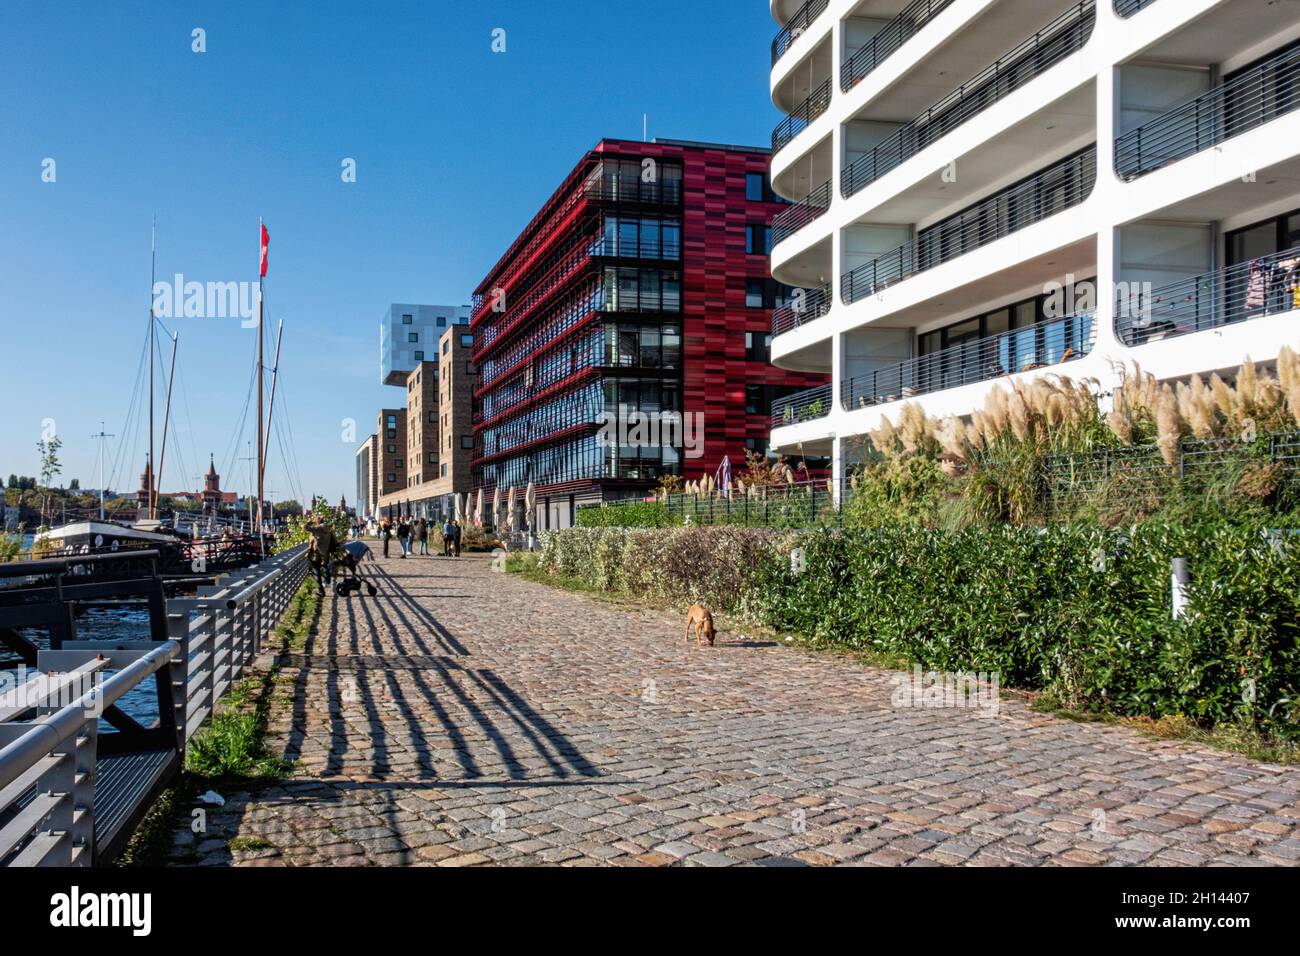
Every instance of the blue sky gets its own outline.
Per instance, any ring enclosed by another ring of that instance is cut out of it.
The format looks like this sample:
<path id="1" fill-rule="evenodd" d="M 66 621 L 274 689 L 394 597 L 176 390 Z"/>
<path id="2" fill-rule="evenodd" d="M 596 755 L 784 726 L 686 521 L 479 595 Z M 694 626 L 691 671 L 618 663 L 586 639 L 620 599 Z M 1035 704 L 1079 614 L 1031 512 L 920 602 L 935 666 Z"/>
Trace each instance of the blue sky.
<path id="1" fill-rule="evenodd" d="M 264 216 L 272 237 L 266 296 L 268 318 L 285 322 L 281 403 L 298 467 L 288 469 L 276 441 L 268 463 L 268 485 L 277 500 L 300 494 L 354 495 L 354 445 L 342 441 L 342 420 L 356 419 L 358 439 L 370 434 L 379 407 L 404 403 L 402 391 L 378 385 L 378 320 L 389 302 L 467 303 L 471 290 L 580 156 L 602 136 L 640 137 L 643 111 L 652 136 L 763 145 L 779 117 L 767 97 L 770 39 L 776 29 L 762 0 L 506 2 L 87 2 L 0 6 L 0 334 L 0 477 L 38 472 L 37 443 L 49 418 L 63 440 L 63 477 L 95 487 L 99 422 L 119 436 L 108 443 L 108 472 L 119 459 L 116 487 L 134 490 L 144 460 L 145 432 L 125 425 L 150 307 L 150 219 L 158 220 L 158 276 L 206 282 L 256 281 L 257 219 Z M 247 395 L 255 335 L 231 318 L 165 319 L 181 336 L 173 410 L 176 430 L 164 464 L 163 491 L 192 486 L 214 452 L 220 470 L 245 469 L 239 423 Z M 340 180 L 343 159 L 356 159 L 357 182 Z M 192 52 L 194 28 L 206 31 L 206 53 Z M 495 28 L 505 29 L 507 51 L 491 52 Z M 42 182 L 44 159 L 54 159 L 55 182 Z M 225 474 L 222 486 L 244 488 L 247 481 Z"/>

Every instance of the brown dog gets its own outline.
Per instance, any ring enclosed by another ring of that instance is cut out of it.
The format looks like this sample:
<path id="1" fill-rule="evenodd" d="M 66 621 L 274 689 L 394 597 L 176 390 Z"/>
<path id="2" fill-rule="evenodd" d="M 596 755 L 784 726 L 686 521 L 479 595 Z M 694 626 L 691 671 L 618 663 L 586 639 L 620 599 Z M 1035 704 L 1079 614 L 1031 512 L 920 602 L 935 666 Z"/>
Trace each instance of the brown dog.
<path id="1" fill-rule="evenodd" d="M 710 611 L 698 604 L 694 604 L 689 610 L 686 624 L 685 639 L 689 642 L 693 628 L 695 633 L 697 645 L 706 638 L 710 646 L 714 646 L 715 634 L 713 616 Z"/>

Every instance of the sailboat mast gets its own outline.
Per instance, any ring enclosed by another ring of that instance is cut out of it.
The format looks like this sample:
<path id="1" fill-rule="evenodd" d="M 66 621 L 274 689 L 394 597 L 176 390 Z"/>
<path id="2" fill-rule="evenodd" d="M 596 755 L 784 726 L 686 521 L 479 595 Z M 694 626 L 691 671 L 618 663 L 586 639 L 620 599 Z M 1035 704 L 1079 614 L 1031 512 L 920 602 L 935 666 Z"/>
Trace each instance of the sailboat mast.
<path id="1" fill-rule="evenodd" d="M 154 327 L 156 319 L 153 299 L 156 270 L 156 215 L 151 228 L 151 270 L 148 350 L 149 370 L 149 451 L 146 470 L 146 519 L 153 519 L 155 484 L 154 449 Z"/>
<path id="2" fill-rule="evenodd" d="M 261 261 L 259 257 L 259 307 L 257 329 L 258 343 L 257 366 L 257 413 L 258 417 L 257 482 L 257 504 L 256 508 L 257 530 L 260 543 L 263 529 L 263 475 L 265 458 L 264 439 L 263 377 L 264 367 L 263 346 L 264 342 L 263 329 L 264 305 L 263 287 L 264 283 L 261 266 Z M 259 220 L 259 237 L 261 234 L 261 220 Z"/>
<path id="3" fill-rule="evenodd" d="M 280 348 L 282 337 L 283 323 L 280 319 L 277 328 L 277 341 L 273 358 L 272 379 L 269 401 L 267 411 L 267 419 L 265 431 L 265 446 L 269 448 L 270 431 L 273 419 L 274 406 L 278 376 L 278 368 L 280 357 Z M 265 461 L 264 459 L 261 466 L 264 474 Z M 272 521 L 274 521 L 274 511 L 272 507 Z M 258 481 L 262 480 L 261 474 Z"/>
<path id="4" fill-rule="evenodd" d="M 162 441 L 157 480 L 160 481 L 162 468 L 165 463 L 165 459 L 170 412 L 170 408 L 178 339 L 178 333 L 173 333 L 172 350 L 169 373 L 167 381 L 167 394 L 164 415 Z M 152 508 L 156 513 L 156 500 Z"/>

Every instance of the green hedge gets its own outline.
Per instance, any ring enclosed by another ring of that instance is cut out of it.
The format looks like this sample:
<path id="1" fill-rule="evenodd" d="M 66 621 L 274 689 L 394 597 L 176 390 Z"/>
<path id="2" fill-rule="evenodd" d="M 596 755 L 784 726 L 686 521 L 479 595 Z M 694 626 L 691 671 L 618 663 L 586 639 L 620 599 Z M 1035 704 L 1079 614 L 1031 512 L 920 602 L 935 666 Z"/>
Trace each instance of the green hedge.
<path id="1" fill-rule="evenodd" d="M 663 502 L 627 502 L 610 505 L 596 505 L 579 508 L 576 517 L 576 522 L 579 527 L 634 527 L 659 528 L 676 526 L 683 523 L 680 517 L 669 515 Z"/>
<path id="2" fill-rule="evenodd" d="M 997 671 L 1003 685 L 1050 691 L 1069 707 L 1132 716 L 1184 715 L 1204 725 L 1238 723 L 1284 736 L 1295 733 L 1300 701 L 1300 543 L 1269 546 L 1259 525 L 1208 521 L 1182 524 L 1151 522 L 1125 529 L 1067 526 L 1030 530 L 1004 527 L 947 532 L 910 528 L 776 532 L 740 528 L 572 529 L 545 535 L 542 564 L 589 586 L 684 602 L 698 600 L 778 629 L 797 631 L 819 642 L 868 649 L 946 671 Z M 1174 622 L 1170 607 L 1170 560 L 1189 557 L 1192 573 L 1187 615 Z"/>
<path id="3" fill-rule="evenodd" d="M 775 487 L 764 497 L 735 496 L 728 498 L 712 495 L 672 495 L 667 502 L 627 502 L 588 506 L 578 510 L 576 524 L 581 527 L 661 528 L 687 526 L 720 526 L 793 529 L 838 524 L 838 515 L 829 491 L 799 487 L 789 488 Z"/>

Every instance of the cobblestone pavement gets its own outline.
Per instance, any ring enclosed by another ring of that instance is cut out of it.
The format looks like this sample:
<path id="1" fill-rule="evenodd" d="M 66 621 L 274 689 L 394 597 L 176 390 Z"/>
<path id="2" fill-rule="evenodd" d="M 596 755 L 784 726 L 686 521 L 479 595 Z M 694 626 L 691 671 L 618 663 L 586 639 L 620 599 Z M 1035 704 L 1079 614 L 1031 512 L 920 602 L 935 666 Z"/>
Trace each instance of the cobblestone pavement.
<path id="1" fill-rule="evenodd" d="M 194 836 L 187 824 L 175 836 L 174 862 L 253 865 L 593 865 L 1277 864 L 1300 861 L 1300 772 L 1178 742 L 1153 740 L 1123 727 L 1067 722 L 1035 713 L 1005 696 L 995 717 L 969 710 L 894 707 L 891 674 L 828 655 L 807 653 L 724 629 L 715 649 L 684 643 L 682 615 L 660 610 L 630 611 L 492 571 L 489 557 L 381 559 L 369 565 L 382 591 L 378 597 L 327 598 L 313 639 L 281 669 L 273 690 L 270 746 L 297 765 L 285 784 L 227 797 L 226 806 L 208 810 L 207 832 Z"/>

